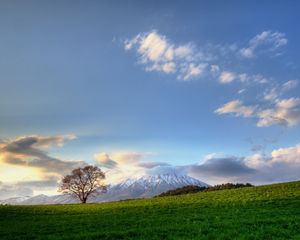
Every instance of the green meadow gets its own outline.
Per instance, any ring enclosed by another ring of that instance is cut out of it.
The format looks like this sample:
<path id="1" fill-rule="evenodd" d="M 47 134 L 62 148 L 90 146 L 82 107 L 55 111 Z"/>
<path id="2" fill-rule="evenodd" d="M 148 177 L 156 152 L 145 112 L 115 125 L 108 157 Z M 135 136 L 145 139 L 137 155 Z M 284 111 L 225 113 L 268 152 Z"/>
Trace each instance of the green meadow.
<path id="1" fill-rule="evenodd" d="M 294 182 L 239 189 L 204 192 L 193 194 L 137 200 L 133 200 L 109 203 L 89 204 L 28 206 L 0 206 L 0 240 L 11 239 L 171 239 L 257 239 L 261 240 L 274 239 L 300 239 L 300 181 Z"/>

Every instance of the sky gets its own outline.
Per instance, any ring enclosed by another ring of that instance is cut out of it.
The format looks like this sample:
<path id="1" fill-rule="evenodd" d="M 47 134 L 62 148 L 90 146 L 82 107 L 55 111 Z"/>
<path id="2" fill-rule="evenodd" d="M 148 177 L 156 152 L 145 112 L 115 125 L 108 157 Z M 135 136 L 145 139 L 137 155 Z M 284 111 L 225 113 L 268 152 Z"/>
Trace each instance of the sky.
<path id="1" fill-rule="evenodd" d="M 248 182 L 259 184 L 296 180 L 300 178 L 300 55 L 300 34 L 297 29 L 300 5 L 298 1 L 100 1 L 23 1 L 5 0 L 0 3 L 0 199 L 44 193 L 55 194 L 61 177 L 75 168 L 88 164 L 97 165 L 106 173 L 108 183 L 114 183 L 126 178 L 146 174 L 155 174 L 173 171 L 190 175 L 210 184 L 229 182 Z"/>

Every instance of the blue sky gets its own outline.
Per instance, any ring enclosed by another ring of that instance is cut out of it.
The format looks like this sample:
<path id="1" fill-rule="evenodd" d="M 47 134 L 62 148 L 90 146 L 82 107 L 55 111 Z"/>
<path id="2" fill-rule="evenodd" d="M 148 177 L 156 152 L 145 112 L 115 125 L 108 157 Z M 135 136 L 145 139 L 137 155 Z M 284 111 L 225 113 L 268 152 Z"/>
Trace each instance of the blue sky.
<path id="1" fill-rule="evenodd" d="M 101 164 L 109 159 L 122 162 L 126 158 L 119 153 L 129 154 L 131 161 L 148 161 L 184 167 L 210 163 L 209 159 L 228 162 L 233 158 L 250 168 L 254 166 L 247 162 L 249 157 L 259 154 L 262 162 L 274 160 L 273 152 L 282 149 L 294 154 L 286 169 L 293 167 L 299 170 L 300 158 L 297 152 L 300 132 L 299 67 L 300 34 L 297 30 L 300 3 L 293 1 L 225 1 L 148 1 L 25 1 L 1 1 L 0 6 L 0 134 L 2 151 L 2 174 L 6 171 L 4 165 L 14 168 L 12 161 L 6 161 L 7 154 L 17 154 L 8 150 L 7 146 L 23 138 L 35 136 L 37 142 L 45 136 L 52 137 L 50 146 L 36 144 L 33 148 L 46 148 L 41 151 L 62 161 L 81 161 Z M 193 174 L 200 179 L 215 182 L 230 180 L 253 180 L 253 178 L 239 178 L 235 176 L 218 176 L 217 172 L 206 174 L 192 170 Z M 276 179 L 274 173 L 269 179 L 261 179 L 259 183 L 294 179 L 300 176 L 287 171 L 288 178 Z M 15 182 L 0 178 L 3 184 L 16 184 L 30 180 L 25 176 Z M 30 162 L 35 156 L 29 154 L 23 157 Z M 60 136 L 66 143 L 60 144 L 55 136 Z M 41 181 L 45 178 L 40 176 L 29 181 Z M 255 166 L 256 171 L 267 167 Z M 70 133 L 77 138 L 64 137 Z"/>

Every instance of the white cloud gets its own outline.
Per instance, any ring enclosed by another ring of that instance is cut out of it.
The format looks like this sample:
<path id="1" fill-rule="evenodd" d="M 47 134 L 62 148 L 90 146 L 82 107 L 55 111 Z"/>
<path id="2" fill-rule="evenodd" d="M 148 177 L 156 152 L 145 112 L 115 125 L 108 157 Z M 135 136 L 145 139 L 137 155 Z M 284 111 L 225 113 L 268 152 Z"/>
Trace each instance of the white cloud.
<path id="1" fill-rule="evenodd" d="M 201 76 L 204 72 L 204 71 L 207 66 L 207 64 L 201 64 L 195 65 L 194 63 L 190 63 L 187 67 L 182 69 L 183 71 L 183 72 L 180 76 L 179 74 L 179 78 L 181 78 L 186 81 L 186 80 L 190 80 L 192 78 L 196 78 L 194 77 Z"/>
<path id="2" fill-rule="evenodd" d="M 175 75 L 178 80 L 189 80 L 202 77 L 206 72 L 211 74 L 214 78 L 218 78 L 219 82 L 226 84 L 234 81 L 247 82 L 251 81 L 255 83 L 264 84 L 270 81 L 269 79 L 259 74 L 253 74 L 241 73 L 239 74 L 232 71 L 224 71 L 220 73 L 221 67 L 213 61 L 217 61 L 237 51 L 237 44 L 228 45 L 226 46 L 207 44 L 199 49 L 197 49 L 193 43 L 176 44 L 171 41 L 165 36 L 154 30 L 139 34 L 133 38 L 125 41 L 124 46 L 125 50 L 131 50 L 136 52 L 138 56 L 138 63 L 144 66 L 146 71 L 152 71 L 159 72 L 170 75 Z M 286 40 L 283 33 L 269 31 L 265 31 L 251 39 L 248 47 L 240 50 L 241 54 L 246 57 L 255 57 L 254 51 L 259 50 L 262 46 L 267 45 L 269 50 L 274 50 L 279 48 L 284 45 Z M 206 67 L 210 64 L 208 68 Z"/>
<path id="3" fill-rule="evenodd" d="M 162 66 L 162 70 L 166 73 L 174 73 L 176 70 L 176 64 L 173 62 L 169 62 L 167 63 L 166 63 Z"/>
<path id="4" fill-rule="evenodd" d="M 171 51 L 173 50 L 175 56 L 182 59 L 193 60 L 195 53 L 191 44 L 187 44 L 187 45 L 178 46 L 177 48 L 173 49 L 169 49 L 169 51 Z"/>
<path id="5" fill-rule="evenodd" d="M 206 67 L 205 57 L 199 57 L 201 54 L 195 50 L 192 44 L 176 45 L 170 42 L 165 36 L 160 34 L 153 30 L 153 31 L 147 33 L 139 34 L 131 40 L 126 40 L 124 44 L 125 50 L 135 50 L 139 57 L 139 63 L 145 65 L 145 71 L 151 71 L 162 72 L 166 74 L 177 74 L 177 79 L 184 80 L 189 80 L 193 78 L 201 77 Z"/>
<path id="6" fill-rule="evenodd" d="M 169 164 L 165 162 L 160 162 L 147 159 L 154 154 L 149 153 L 145 153 L 129 151 L 122 151 L 120 152 L 115 152 L 109 153 L 103 152 L 95 154 L 94 157 L 99 165 L 104 168 L 109 169 L 109 174 L 107 174 L 108 182 L 115 183 L 120 181 L 126 178 L 129 178 L 133 176 L 137 176 L 145 174 L 149 169 L 153 169 L 159 166 L 169 166 Z"/>
<path id="7" fill-rule="evenodd" d="M 256 75 L 252 75 L 251 78 L 254 82 L 256 82 L 260 84 L 265 84 L 269 82 L 269 79 L 268 79 L 260 74 L 254 74 Z"/>
<path id="8" fill-rule="evenodd" d="M 220 70 L 220 67 L 217 65 L 211 65 L 210 68 L 211 66 L 210 70 L 213 76 L 217 76 L 215 75 L 219 74 Z"/>
<path id="9" fill-rule="evenodd" d="M 240 73 L 240 74 L 233 72 L 227 71 L 223 71 L 219 76 L 219 81 L 224 84 L 230 83 L 234 81 L 239 81 L 243 83 L 247 82 L 251 82 L 261 84 L 265 84 L 269 82 L 269 79 L 265 77 L 260 74 L 255 74 L 253 75 L 245 73 Z"/>
<path id="10" fill-rule="evenodd" d="M 117 162 L 116 162 L 110 158 L 109 154 L 108 154 L 104 152 L 100 153 L 94 155 L 95 160 L 99 163 L 101 167 L 109 168 L 113 168 L 117 166 Z"/>
<path id="11" fill-rule="evenodd" d="M 237 76 L 236 75 L 234 72 L 224 71 L 220 74 L 219 79 L 221 83 L 229 83 L 235 80 Z"/>
<path id="12" fill-rule="evenodd" d="M 274 102 L 274 103 L 279 101 L 279 97 L 285 93 L 285 92 L 294 88 L 297 86 L 298 82 L 297 80 L 290 80 L 280 85 L 278 85 L 270 89 L 264 93 L 264 100 L 272 102 Z"/>
<path id="13" fill-rule="evenodd" d="M 258 117 L 257 127 L 265 127 L 273 125 L 282 125 L 290 127 L 294 126 L 300 122 L 300 98 L 290 98 L 288 99 L 282 99 L 280 100 L 276 99 L 274 107 L 258 109 L 258 107 L 254 106 L 246 106 L 239 100 L 234 100 L 227 103 L 222 106 L 214 112 L 220 114 L 224 114 L 233 113 L 237 117 Z"/>
<path id="14" fill-rule="evenodd" d="M 126 152 L 118 152 L 109 154 L 103 153 L 100 158 L 105 160 L 112 159 L 119 164 L 116 170 L 111 169 L 109 173 L 109 183 L 118 182 L 125 178 L 147 174 L 157 174 L 174 172 L 179 173 L 189 174 L 205 182 L 212 184 L 218 184 L 228 182 L 249 182 L 258 184 L 282 181 L 295 180 L 300 177 L 300 144 L 292 147 L 275 149 L 266 155 L 259 153 L 243 157 L 233 156 L 231 155 L 227 156 L 221 153 L 215 153 L 206 155 L 201 163 L 182 166 L 173 166 L 166 163 L 147 160 L 147 156 L 152 156 L 148 153 Z"/>
<path id="15" fill-rule="evenodd" d="M 284 165 L 295 164 L 299 164 L 298 167 L 300 167 L 300 144 L 298 144 L 292 147 L 282 148 L 276 149 L 271 151 L 271 153 L 267 156 L 260 154 L 256 154 L 245 157 L 245 163 L 250 167 L 258 169 L 266 167 L 274 167 L 272 166 L 281 164 L 282 168 Z"/>
<path id="16" fill-rule="evenodd" d="M 277 101 L 277 104 L 278 108 L 283 108 L 288 109 L 293 108 L 299 105 L 300 103 L 300 98 L 290 98 L 288 99 L 284 99 Z"/>
<path id="17" fill-rule="evenodd" d="M 275 163 L 281 162 L 284 163 L 299 163 L 300 165 L 300 144 L 296 145 L 297 146 L 286 148 L 280 148 L 276 150 L 273 150 L 271 154 L 272 158 L 272 162 Z"/>
<path id="18" fill-rule="evenodd" d="M 141 38 L 141 41 L 139 41 L 140 45 L 139 46 L 138 51 L 143 57 L 145 62 L 149 60 L 154 62 L 158 61 L 162 61 L 166 60 L 166 50 L 170 50 L 172 47 L 168 42 L 164 36 L 159 35 L 155 32 L 151 32 L 146 36 Z"/>
<path id="19" fill-rule="evenodd" d="M 240 49 L 240 55 L 246 58 L 251 58 L 255 57 L 257 51 L 261 50 L 263 47 L 265 51 L 266 50 L 270 51 L 274 51 L 278 49 L 287 44 L 288 41 L 284 33 L 268 31 L 265 31 L 257 35 L 249 41 L 248 47 Z"/>
<path id="20" fill-rule="evenodd" d="M 245 89 L 240 89 L 238 92 L 238 94 L 241 94 L 245 92 L 247 90 Z"/>
<path id="21" fill-rule="evenodd" d="M 248 58 L 253 58 L 254 56 L 253 50 L 250 48 L 244 48 L 240 50 L 240 53 L 243 57 Z"/>
<path id="22" fill-rule="evenodd" d="M 296 80 L 290 80 L 286 82 L 282 85 L 283 90 L 286 91 L 287 91 L 296 87 L 297 87 L 298 83 L 298 81 Z"/>
<path id="23" fill-rule="evenodd" d="M 233 113 L 235 116 L 252 117 L 255 111 L 255 107 L 253 106 L 246 106 L 239 100 L 234 100 L 225 104 L 221 107 L 214 111 L 219 114 Z"/>
<path id="24" fill-rule="evenodd" d="M 259 153 L 256 153 L 252 155 L 246 156 L 244 160 L 246 165 L 251 168 L 258 169 L 264 167 L 266 165 L 266 161 L 267 161 L 266 157 Z"/>
<path id="25" fill-rule="evenodd" d="M 291 98 L 287 99 L 277 100 L 276 105 L 272 108 L 265 109 L 258 112 L 257 115 L 259 119 L 256 126 L 263 127 L 274 125 L 294 126 L 295 125 L 300 121 L 300 109 L 299 107 L 300 103 L 300 99 L 298 98 Z"/>
<path id="26" fill-rule="evenodd" d="M 249 80 L 249 78 L 250 78 L 248 74 L 244 73 L 240 74 L 239 73 L 239 78 L 241 82 L 245 82 Z"/>
<path id="27" fill-rule="evenodd" d="M 264 100 L 268 101 L 272 101 L 271 102 L 276 100 L 278 98 L 279 94 L 276 88 L 272 88 L 272 89 L 264 93 Z"/>

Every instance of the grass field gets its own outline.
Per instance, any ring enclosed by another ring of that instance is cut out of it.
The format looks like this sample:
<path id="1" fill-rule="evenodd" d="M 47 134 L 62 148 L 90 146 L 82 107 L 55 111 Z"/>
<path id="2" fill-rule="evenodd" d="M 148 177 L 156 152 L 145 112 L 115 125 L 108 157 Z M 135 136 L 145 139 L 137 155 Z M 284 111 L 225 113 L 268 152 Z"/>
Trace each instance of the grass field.
<path id="1" fill-rule="evenodd" d="M 17 206 L 0 206 L 0 239 L 128 239 L 254 239 L 264 240 L 271 239 L 300 239 L 300 182 L 294 182 L 249 188 L 192 194 L 186 195 L 110 203 L 78 205 Z"/>

